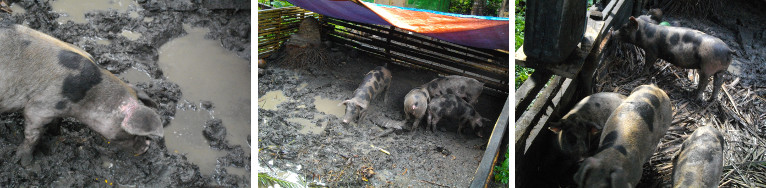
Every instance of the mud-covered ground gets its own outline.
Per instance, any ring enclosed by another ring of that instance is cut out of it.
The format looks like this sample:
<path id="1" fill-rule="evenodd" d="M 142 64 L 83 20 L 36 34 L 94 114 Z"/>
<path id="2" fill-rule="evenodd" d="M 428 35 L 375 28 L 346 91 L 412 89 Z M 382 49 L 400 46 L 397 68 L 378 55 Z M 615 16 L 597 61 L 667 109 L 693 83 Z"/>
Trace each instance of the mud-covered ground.
<path id="1" fill-rule="evenodd" d="M 357 124 L 343 124 L 340 119 L 346 108 L 337 104 L 350 97 L 366 73 L 375 67 L 384 65 L 385 61 L 370 57 L 342 47 L 330 54 L 332 65 L 327 70 L 310 67 L 299 69 L 288 69 L 268 63 L 263 74 L 258 75 L 258 162 L 261 169 L 274 168 L 298 173 L 309 181 L 321 182 L 332 187 L 360 187 L 364 186 L 385 187 L 435 187 L 439 185 L 454 187 L 468 187 L 483 154 L 492 126 L 497 119 L 507 96 L 489 96 L 485 90 L 475 108 L 483 116 L 494 122 L 484 122 L 484 138 L 476 137 L 468 127 L 462 137 L 456 133 L 457 127 L 453 121 L 441 120 L 438 127 L 446 127 L 446 131 L 429 132 L 424 129 L 425 121 L 414 131 L 402 130 L 380 137 L 376 137 L 387 130 L 373 122 L 404 120 L 403 103 L 404 97 L 409 90 L 438 77 L 435 73 L 423 70 L 406 68 L 392 63 L 387 65 L 393 76 L 388 103 L 383 103 L 382 96 L 371 102 L 366 119 Z"/>
<path id="2" fill-rule="evenodd" d="M 724 78 L 724 90 L 715 102 L 703 102 L 695 100 L 692 93 L 698 84 L 690 70 L 678 68 L 664 61 L 657 62 L 648 73 L 643 70 L 643 53 L 639 53 L 632 45 L 625 44 L 607 50 L 607 57 L 597 72 L 596 86 L 597 92 L 605 91 L 616 92 L 627 95 L 634 88 L 640 85 L 653 83 L 668 93 L 673 105 L 674 117 L 670 128 L 658 146 L 656 151 L 648 163 L 644 165 L 644 174 L 638 187 L 664 187 L 672 183 L 670 175 L 673 168 L 670 160 L 680 148 L 681 144 L 696 128 L 707 125 L 715 126 L 723 133 L 726 141 L 723 156 L 724 166 L 723 170 L 724 174 L 719 185 L 723 187 L 758 187 L 754 182 L 762 183 L 766 181 L 763 177 L 762 165 L 746 165 L 751 162 L 765 160 L 766 156 L 762 155 L 766 148 L 763 143 L 766 136 L 766 83 L 766 49 L 766 11 L 766 2 L 745 0 L 726 1 L 723 7 L 714 8 L 715 13 L 706 18 L 700 18 L 670 13 L 666 13 L 665 20 L 671 23 L 698 30 L 721 39 L 734 51 L 732 64 Z M 705 99 L 711 95 L 713 87 L 710 83 L 705 93 Z"/>
<path id="3" fill-rule="evenodd" d="M 33 28 L 80 47 L 94 56 L 98 65 L 118 75 L 131 68 L 146 72 L 152 77 L 151 81 L 131 83 L 145 90 L 153 99 L 161 104 L 158 110 L 166 126 L 171 122 L 183 92 L 178 85 L 167 80 L 158 65 L 158 50 L 164 43 L 185 34 L 182 24 L 210 28 L 209 38 L 220 41 L 222 46 L 245 59 L 250 60 L 250 10 L 222 9 L 212 10 L 213 6 L 191 3 L 196 1 L 174 1 L 138 0 L 138 7 L 129 7 L 134 14 L 112 10 L 94 11 L 86 14 L 87 23 L 66 22 L 60 25 L 56 20 L 61 14 L 51 10 L 51 1 L 26 0 L 18 1 L 10 0 L 11 5 L 23 7 L 26 13 L 13 13 L 0 12 L 0 19 L 9 20 Z M 250 154 L 243 151 L 250 145 L 228 145 L 220 121 L 215 120 L 207 122 L 206 134 L 211 136 L 210 146 L 227 152 L 226 156 L 218 158 L 216 170 L 212 175 L 203 175 L 196 164 L 190 163 L 182 153 L 169 152 L 164 144 L 153 143 L 148 152 L 139 156 L 126 154 L 112 146 L 101 136 L 75 120 L 67 118 L 57 125 L 49 125 L 35 149 L 33 164 L 28 168 L 21 167 L 18 163 L 3 159 L 0 164 L 0 185 L 11 187 L 25 186 L 58 187 L 129 186 L 142 185 L 184 187 L 218 185 L 240 187 L 249 187 Z M 23 139 L 23 116 L 19 113 L 2 113 L 0 120 L 0 158 L 11 159 Z M 244 168 L 247 172 L 245 176 L 229 174 L 224 167 Z M 142 34 L 139 39 L 132 40 L 120 34 L 123 29 Z M 98 43 L 94 37 L 110 40 L 110 44 Z"/>

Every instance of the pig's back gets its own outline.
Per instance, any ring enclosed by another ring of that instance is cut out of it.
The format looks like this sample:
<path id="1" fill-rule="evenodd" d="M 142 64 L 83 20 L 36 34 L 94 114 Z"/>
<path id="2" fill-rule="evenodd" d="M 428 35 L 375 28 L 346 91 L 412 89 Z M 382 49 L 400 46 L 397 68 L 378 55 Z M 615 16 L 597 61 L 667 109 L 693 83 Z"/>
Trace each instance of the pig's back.
<path id="1" fill-rule="evenodd" d="M 16 110 L 22 108 L 25 103 L 33 98 L 43 98 L 47 95 L 63 94 L 62 88 L 65 78 L 72 75 L 100 76 L 100 72 L 91 60 L 91 56 L 86 52 L 72 45 L 59 40 L 45 34 L 20 25 L 3 23 L 0 27 L 0 111 Z M 90 74 L 83 74 L 84 71 Z"/>

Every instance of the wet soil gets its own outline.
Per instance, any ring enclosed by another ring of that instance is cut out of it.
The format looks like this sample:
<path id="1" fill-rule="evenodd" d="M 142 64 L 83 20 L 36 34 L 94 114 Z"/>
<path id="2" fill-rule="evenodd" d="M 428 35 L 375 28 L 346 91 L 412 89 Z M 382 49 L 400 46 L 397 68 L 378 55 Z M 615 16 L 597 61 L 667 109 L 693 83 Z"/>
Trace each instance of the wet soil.
<path id="1" fill-rule="evenodd" d="M 674 107 L 674 118 L 668 132 L 658 145 L 657 149 L 648 163 L 644 165 L 644 173 L 641 181 L 636 187 L 666 187 L 672 183 L 670 175 L 673 168 L 671 159 L 680 148 L 682 141 L 698 127 L 709 125 L 715 126 L 723 133 L 727 143 L 724 149 L 724 176 L 720 182 L 720 187 L 749 187 L 754 185 L 745 182 L 764 182 L 763 178 L 758 176 L 763 172 L 750 173 L 750 165 L 740 165 L 755 161 L 762 161 L 766 156 L 754 154 L 766 151 L 763 142 L 766 137 L 766 107 L 766 75 L 766 49 L 766 14 L 762 11 L 766 6 L 766 2 L 760 1 L 735 0 L 729 1 L 722 7 L 716 7 L 714 14 L 705 18 L 667 13 L 664 19 L 670 23 L 698 30 L 721 39 L 732 49 L 736 51 L 733 56 L 733 61 L 724 77 L 724 90 L 714 102 L 695 101 L 693 92 L 697 87 L 696 74 L 689 70 L 676 67 L 664 61 L 658 61 L 648 73 L 643 68 L 643 53 L 631 45 L 624 44 L 614 48 L 599 68 L 596 82 L 597 92 L 617 92 L 627 95 L 634 88 L 640 85 L 654 83 L 668 94 Z M 706 99 L 711 95 L 713 87 L 711 83 L 704 94 Z"/>
<path id="2" fill-rule="evenodd" d="M 372 121 L 404 121 L 403 98 L 409 90 L 436 78 L 436 74 L 428 71 L 403 67 L 390 63 L 386 66 L 392 73 L 393 79 L 387 103 L 380 97 L 372 101 L 368 107 L 367 118 L 357 123 L 343 124 L 340 119 L 345 114 L 345 106 L 337 106 L 341 101 L 349 99 L 365 74 L 376 66 L 383 66 L 387 62 L 342 48 L 329 54 L 332 64 L 326 68 L 307 67 L 303 69 L 287 69 L 268 62 L 263 74 L 258 75 L 258 156 L 259 170 L 276 169 L 298 173 L 307 181 L 323 183 L 332 187 L 360 187 L 364 186 L 385 187 L 433 187 L 439 185 L 454 187 L 468 187 L 483 154 L 488 137 L 505 101 L 507 96 L 491 96 L 484 93 L 475 108 L 483 116 L 494 122 L 485 124 L 483 131 L 485 138 L 475 137 L 470 128 L 466 128 L 461 136 L 457 134 L 455 121 L 443 120 L 437 125 L 447 130 L 425 131 L 425 120 L 416 130 L 403 129 L 381 137 L 376 137 L 387 131 Z"/>
<path id="3" fill-rule="evenodd" d="M 13 13 L 0 12 L 0 19 L 12 21 L 43 32 L 84 49 L 97 60 L 97 64 L 147 92 L 151 98 L 160 103 L 158 111 L 161 116 L 166 129 L 193 125 L 173 124 L 177 111 L 193 111 L 211 115 L 196 122 L 200 128 L 193 136 L 205 141 L 207 149 L 218 151 L 220 155 L 206 162 L 214 166 L 209 170 L 202 170 L 198 161 L 188 160 L 192 156 L 201 155 L 203 151 L 195 153 L 169 149 L 165 142 L 170 132 L 165 130 L 165 138 L 153 143 L 146 154 L 135 156 L 119 151 L 101 136 L 74 119 L 66 118 L 56 125 L 48 125 L 35 150 L 33 164 L 27 169 L 9 160 L 2 160 L 0 164 L 0 184 L 11 187 L 25 186 L 59 187 L 153 186 L 190 187 L 211 186 L 250 187 L 250 135 L 238 134 L 245 131 L 237 129 L 235 136 L 227 130 L 233 120 L 232 116 L 220 115 L 215 110 L 223 111 L 224 103 L 204 96 L 187 100 L 187 95 L 197 96 L 197 91 L 192 92 L 176 83 L 181 80 L 168 79 L 160 65 L 160 47 L 174 39 L 188 34 L 183 25 L 210 29 L 203 37 L 216 41 L 229 52 L 246 61 L 250 59 L 250 11 L 217 7 L 213 10 L 191 1 L 172 1 L 140 0 L 136 2 L 119 0 L 109 1 L 110 10 L 103 7 L 81 10 L 85 12 L 83 19 L 78 18 L 77 11 L 64 13 L 54 9 L 56 3 L 77 7 L 76 3 L 90 3 L 84 2 L 23 0 L 19 1 L 9 0 Z M 23 116 L 19 113 L 2 113 L 0 117 L 0 154 L 3 159 L 10 159 L 23 139 Z M 249 118 L 244 126 L 249 134 Z"/>

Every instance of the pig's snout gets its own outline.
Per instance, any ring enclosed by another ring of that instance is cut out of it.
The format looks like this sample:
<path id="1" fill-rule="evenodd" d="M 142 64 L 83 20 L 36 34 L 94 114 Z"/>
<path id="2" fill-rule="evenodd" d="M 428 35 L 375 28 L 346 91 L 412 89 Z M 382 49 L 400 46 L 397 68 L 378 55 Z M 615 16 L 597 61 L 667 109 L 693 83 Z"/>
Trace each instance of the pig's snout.
<path id="1" fill-rule="evenodd" d="M 145 141 L 145 146 L 144 144 L 143 149 L 140 149 L 138 153 L 135 155 L 137 156 L 141 155 L 147 152 L 151 143 L 152 142 L 148 139 L 146 140 Z"/>

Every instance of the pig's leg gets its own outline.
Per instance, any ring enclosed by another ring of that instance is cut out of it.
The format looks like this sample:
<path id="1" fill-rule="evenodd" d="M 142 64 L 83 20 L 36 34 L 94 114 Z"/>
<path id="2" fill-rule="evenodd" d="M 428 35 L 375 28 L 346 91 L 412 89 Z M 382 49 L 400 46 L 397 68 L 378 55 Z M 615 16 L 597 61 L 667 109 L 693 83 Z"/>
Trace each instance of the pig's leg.
<path id="1" fill-rule="evenodd" d="M 357 124 L 362 124 L 364 119 L 366 116 L 366 110 L 368 109 L 363 109 L 359 111 L 361 112 L 360 113 L 359 118 L 357 122 Z"/>
<path id="2" fill-rule="evenodd" d="M 710 76 L 713 76 L 709 74 L 707 74 L 703 71 L 698 71 L 699 73 L 699 80 L 698 87 L 695 93 L 698 100 L 703 101 L 703 94 L 706 87 L 710 81 Z"/>
<path id="3" fill-rule="evenodd" d="M 652 55 L 651 53 L 645 53 L 645 61 L 644 70 L 647 75 L 655 63 L 657 59 L 656 55 Z"/>
<path id="4" fill-rule="evenodd" d="M 716 99 L 718 97 L 718 93 L 721 89 L 723 82 L 723 75 L 724 71 L 720 71 L 714 74 L 714 85 L 713 92 L 709 100 L 707 101 L 712 101 Z"/>
<path id="5" fill-rule="evenodd" d="M 384 93 L 384 98 L 383 100 L 384 104 L 387 104 L 388 98 L 389 89 L 390 85 L 386 85 L 388 86 L 385 86 L 383 91 Z"/>
<path id="6" fill-rule="evenodd" d="M 32 108 L 26 108 L 24 113 L 25 115 L 25 138 L 23 142 L 17 149 L 15 160 L 20 161 L 22 166 L 26 166 L 30 165 L 33 159 L 33 149 L 36 145 L 39 139 L 45 124 L 49 123 L 54 119 L 53 116 L 49 116 L 44 114 L 48 110 L 39 110 L 39 108 L 30 107 Z"/>

